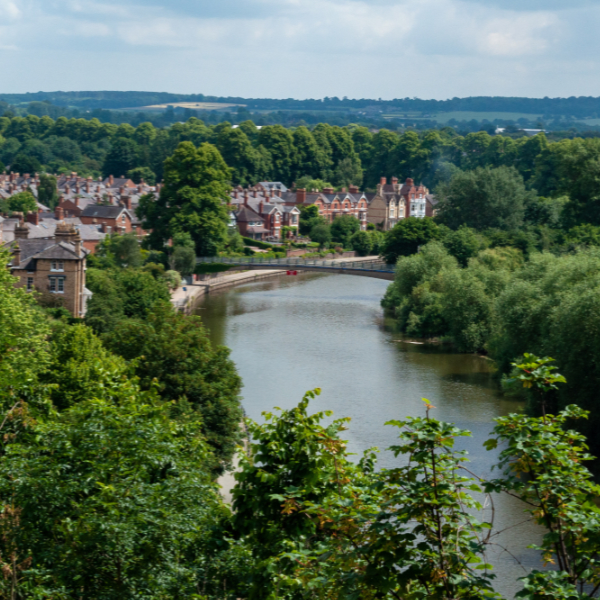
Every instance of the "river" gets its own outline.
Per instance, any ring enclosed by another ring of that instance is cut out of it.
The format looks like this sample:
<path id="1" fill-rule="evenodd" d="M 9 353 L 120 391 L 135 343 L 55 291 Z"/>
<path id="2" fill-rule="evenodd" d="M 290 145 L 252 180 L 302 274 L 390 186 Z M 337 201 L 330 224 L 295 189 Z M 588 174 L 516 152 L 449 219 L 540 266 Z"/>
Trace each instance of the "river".
<path id="1" fill-rule="evenodd" d="M 521 405 L 501 395 L 491 375 L 489 361 L 479 356 L 453 353 L 445 346 L 410 344 L 394 332 L 393 322 L 385 319 L 379 303 L 388 285 L 386 281 L 354 276 L 301 274 L 240 286 L 205 298 L 195 312 L 202 317 L 214 343 L 227 345 L 244 383 L 243 406 L 249 418 L 262 422 L 261 413 L 279 407 L 286 409 L 296 405 L 306 390 L 321 387 L 322 395 L 312 402 L 312 411 L 333 410 L 336 417 L 351 416 L 350 430 L 344 432 L 350 451 L 358 453 L 373 446 L 380 448 L 379 466 L 390 467 L 398 463 L 391 453 L 383 451 L 396 442 L 395 428 L 383 426 L 386 421 L 425 414 L 422 398 L 427 398 L 435 407 L 431 415 L 471 431 L 473 437 L 461 439 L 460 448 L 468 451 L 471 462 L 469 468 L 482 477 L 498 476 L 490 470 L 497 457 L 496 452 L 487 452 L 482 446 L 493 426 L 493 419 L 521 409 Z M 488 557 L 497 574 L 496 588 L 506 598 L 512 598 L 521 587 L 516 580 L 525 574 L 525 570 L 541 566 L 535 553 L 525 547 L 539 541 L 539 530 L 528 520 L 519 501 L 504 495 L 494 496 L 495 530 L 506 530 L 494 538 L 498 546 L 492 548 Z"/>

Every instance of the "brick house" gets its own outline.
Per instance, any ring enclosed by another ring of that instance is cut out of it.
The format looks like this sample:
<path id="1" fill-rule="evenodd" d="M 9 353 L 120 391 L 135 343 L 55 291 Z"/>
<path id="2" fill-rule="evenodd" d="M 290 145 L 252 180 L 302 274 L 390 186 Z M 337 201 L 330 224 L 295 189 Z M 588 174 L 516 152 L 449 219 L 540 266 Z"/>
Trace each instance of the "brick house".
<path id="1" fill-rule="evenodd" d="M 73 224 L 60 223 L 56 228 L 54 239 L 28 239 L 29 230 L 26 223 L 22 222 L 15 229 L 15 240 L 6 243 L 2 246 L 11 252 L 13 258 L 10 265 L 11 273 L 18 278 L 17 286 L 40 292 L 44 296 L 51 297 L 77 317 L 85 316 L 87 302 L 92 293 L 85 287 L 86 255 L 90 252 L 82 247 L 81 239 Z"/>
<path id="2" fill-rule="evenodd" d="M 403 185 L 398 182 L 398 178 L 394 177 L 389 185 L 386 178 L 382 177 L 377 187 L 377 192 L 368 205 L 367 220 L 385 231 L 390 229 L 401 220 L 409 216 L 419 218 L 430 217 L 434 215 L 436 199 L 423 184 L 415 185 L 414 180 L 409 177 Z"/>
<path id="3" fill-rule="evenodd" d="M 89 205 L 81 212 L 80 219 L 83 224 L 102 224 L 106 233 L 114 232 L 119 233 L 130 233 L 133 229 L 134 215 L 125 207 L 110 205 Z"/>

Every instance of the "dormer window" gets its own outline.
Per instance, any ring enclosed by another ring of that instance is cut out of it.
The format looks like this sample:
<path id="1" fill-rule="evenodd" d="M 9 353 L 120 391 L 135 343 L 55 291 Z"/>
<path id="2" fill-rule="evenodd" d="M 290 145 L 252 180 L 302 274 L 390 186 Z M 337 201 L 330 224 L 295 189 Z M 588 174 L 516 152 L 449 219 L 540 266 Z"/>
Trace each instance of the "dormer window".
<path id="1" fill-rule="evenodd" d="M 51 270 L 53 271 L 57 271 L 61 272 L 64 271 L 64 262 L 62 261 L 52 261 L 51 264 Z"/>
<path id="2" fill-rule="evenodd" d="M 124 213 L 121 218 L 123 224 L 127 223 L 126 222 L 126 216 Z"/>

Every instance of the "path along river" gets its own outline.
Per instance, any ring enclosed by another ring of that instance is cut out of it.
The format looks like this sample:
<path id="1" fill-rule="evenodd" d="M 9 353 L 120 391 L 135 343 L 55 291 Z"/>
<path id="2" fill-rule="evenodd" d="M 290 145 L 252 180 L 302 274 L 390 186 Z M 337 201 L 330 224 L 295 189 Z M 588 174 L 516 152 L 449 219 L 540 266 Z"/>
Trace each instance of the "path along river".
<path id="1" fill-rule="evenodd" d="M 400 461 L 384 450 L 396 442 L 395 428 L 383 425 L 388 420 L 425 414 L 422 398 L 427 398 L 435 407 L 432 417 L 453 422 L 474 434 L 462 440 L 459 447 L 468 451 L 471 461 L 470 468 L 481 477 L 489 477 L 498 453 L 486 451 L 482 446 L 493 426 L 492 419 L 519 410 L 521 406 L 500 394 L 491 376 L 489 361 L 478 356 L 452 353 L 444 347 L 401 342 L 390 321 L 385 320 L 379 304 L 389 282 L 354 276 L 301 274 L 238 287 L 204 299 L 196 311 L 209 329 L 213 342 L 228 346 L 244 383 L 243 406 L 249 418 L 262 422 L 261 413 L 276 406 L 286 409 L 295 406 L 306 390 L 321 387 L 322 395 L 312 403 L 313 412 L 329 409 L 339 416 L 352 417 L 349 431 L 344 432 L 350 451 L 359 453 L 374 445 L 381 449 L 379 465 L 389 468 Z M 527 519 L 519 502 L 507 496 L 498 496 L 494 498 L 496 531 L 506 530 L 493 538 L 499 546 L 493 547 L 488 557 L 497 574 L 496 588 L 506 598 L 513 598 L 520 587 L 516 580 L 525 574 L 524 569 L 540 567 L 536 554 L 525 547 L 539 540 L 539 531 Z"/>

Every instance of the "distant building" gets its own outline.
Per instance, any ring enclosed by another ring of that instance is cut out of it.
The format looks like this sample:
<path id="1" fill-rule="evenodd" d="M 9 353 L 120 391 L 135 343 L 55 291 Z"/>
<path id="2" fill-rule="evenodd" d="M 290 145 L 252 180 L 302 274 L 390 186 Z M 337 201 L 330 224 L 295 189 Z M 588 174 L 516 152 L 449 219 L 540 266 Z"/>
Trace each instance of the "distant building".
<path id="1" fill-rule="evenodd" d="M 382 177 L 377 187 L 377 192 L 370 202 L 367 213 L 367 221 L 386 231 L 390 229 L 401 220 L 408 217 L 414 217 L 421 218 L 434 216 L 435 206 L 437 202 L 434 196 L 430 194 L 428 189 L 421 184 L 415 185 L 413 178 L 408 178 L 404 184 L 399 183 L 398 178 L 394 177 L 388 185 L 387 178 Z"/>

